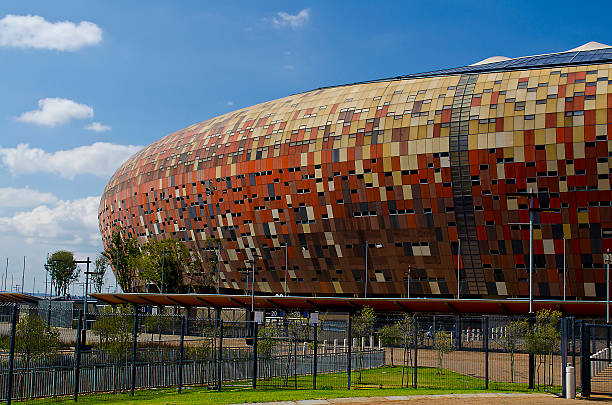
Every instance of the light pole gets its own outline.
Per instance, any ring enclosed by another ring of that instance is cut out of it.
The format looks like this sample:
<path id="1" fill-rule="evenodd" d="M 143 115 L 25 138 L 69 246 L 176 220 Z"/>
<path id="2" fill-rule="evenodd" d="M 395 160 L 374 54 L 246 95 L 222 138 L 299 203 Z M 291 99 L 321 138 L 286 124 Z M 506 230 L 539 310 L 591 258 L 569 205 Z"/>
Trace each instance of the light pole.
<path id="1" fill-rule="evenodd" d="M 537 198 L 537 194 L 533 192 L 533 188 L 528 192 L 507 193 L 507 196 L 520 197 L 525 197 L 529 198 L 529 223 L 528 221 L 529 229 L 529 314 L 533 314 L 533 259 L 534 261 L 533 252 L 533 212 L 552 212 L 557 213 L 561 211 L 559 209 L 541 208 L 533 208 L 533 202 L 534 198 Z M 526 225 L 526 223 L 513 223 L 509 225 Z"/>
<path id="2" fill-rule="evenodd" d="M 567 269 L 566 262 L 566 240 L 564 235 L 563 242 L 563 301 L 567 300 L 566 299 L 566 267 Z"/>
<path id="3" fill-rule="evenodd" d="M 87 305 L 88 299 L 87 301 L 88 289 L 88 280 L 89 274 L 99 274 L 96 272 L 89 272 L 89 266 L 91 262 L 89 257 L 86 258 L 88 259 L 84 260 L 74 260 L 74 264 L 86 264 L 86 269 L 85 273 L 86 277 L 85 286 L 84 302 L 83 315 L 84 327 L 82 333 L 81 341 L 81 345 L 86 345 L 87 321 Z"/>
<path id="4" fill-rule="evenodd" d="M 364 298 L 367 298 L 368 284 L 368 243 L 366 239 L 365 244 L 365 283 L 364 294 Z M 376 243 L 375 246 L 377 248 L 381 248 L 382 244 L 380 243 Z"/>
<path id="5" fill-rule="evenodd" d="M 407 275 L 408 275 L 407 278 L 407 298 L 410 299 L 410 287 L 411 271 L 411 267 L 409 264 Z"/>
<path id="6" fill-rule="evenodd" d="M 288 270 L 288 243 L 285 242 L 284 244 L 285 250 L 285 269 L 284 288 L 284 296 L 287 296 L 287 290 Z"/>
<path id="7" fill-rule="evenodd" d="M 220 294 L 220 282 L 221 262 L 221 250 L 222 248 L 221 241 L 219 241 L 217 252 L 218 256 L 217 276 L 217 294 Z"/>
<path id="8" fill-rule="evenodd" d="M 367 298 L 368 280 L 368 243 L 366 239 L 364 249 L 365 247 L 365 280 L 364 297 Z"/>
<path id="9" fill-rule="evenodd" d="M 610 322 L 610 276 L 609 272 L 610 264 L 610 254 L 609 249 L 607 249 L 606 256 L 606 323 L 609 324 Z"/>
<path id="10" fill-rule="evenodd" d="M 458 238 L 458 242 L 457 259 L 457 298 L 459 301 L 460 295 L 460 269 L 461 253 L 460 249 L 461 245 L 461 240 L 462 239 Z"/>

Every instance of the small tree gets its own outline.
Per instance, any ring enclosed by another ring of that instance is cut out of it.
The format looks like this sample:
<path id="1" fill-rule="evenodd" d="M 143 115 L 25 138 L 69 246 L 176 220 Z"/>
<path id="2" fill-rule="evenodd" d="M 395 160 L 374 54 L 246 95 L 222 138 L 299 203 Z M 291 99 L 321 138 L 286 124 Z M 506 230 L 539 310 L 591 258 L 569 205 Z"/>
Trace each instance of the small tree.
<path id="1" fill-rule="evenodd" d="M 25 369 L 30 370 L 30 362 L 45 355 L 56 354 L 61 345 L 59 338 L 59 331 L 48 326 L 45 321 L 37 315 L 29 312 L 25 317 L 22 317 L 16 327 L 15 344 L 16 351 L 24 355 Z M 23 393 L 25 379 L 22 379 L 22 383 L 21 388 Z"/>
<path id="2" fill-rule="evenodd" d="M 443 367 L 442 369 L 444 355 L 451 352 L 455 349 L 451 336 L 448 332 L 442 330 L 435 332 L 434 343 L 434 348 L 437 352 L 438 356 L 438 374 L 443 374 Z"/>
<path id="3" fill-rule="evenodd" d="M 285 332 L 288 340 L 287 360 L 285 374 L 285 385 L 288 385 L 288 381 L 291 361 L 292 356 L 297 355 L 297 343 L 307 340 L 309 335 L 309 329 L 308 320 L 297 311 L 290 314 L 284 318 L 284 322 Z"/>
<path id="4" fill-rule="evenodd" d="M 561 316 L 561 312 L 546 309 L 542 309 L 536 313 L 535 323 L 529 330 L 527 334 L 526 340 L 528 352 L 538 356 L 538 362 L 537 373 L 539 386 L 539 373 L 541 365 L 545 365 L 543 378 L 545 386 L 547 384 L 546 377 L 546 371 L 548 367 L 552 367 L 552 360 L 553 354 L 559 347 L 561 336 L 559 329 L 559 323 Z M 552 373 L 549 373 L 550 380 L 548 383 L 552 386 Z"/>
<path id="5" fill-rule="evenodd" d="M 278 336 L 278 330 L 276 326 L 272 324 L 264 324 L 258 329 L 258 333 L 257 348 L 258 354 L 264 361 L 264 376 L 267 377 L 269 376 L 270 366 L 270 359 L 272 358 L 272 354 L 278 342 L 275 338 Z"/>
<path id="6" fill-rule="evenodd" d="M 118 311 L 114 312 L 111 308 L 104 308 L 92 326 L 92 331 L 99 336 L 101 347 L 109 352 L 109 354 L 119 360 L 125 359 L 132 340 L 133 326 L 133 316 L 126 308 L 120 307 Z"/>
<path id="7" fill-rule="evenodd" d="M 59 331 L 48 326 L 45 321 L 35 314 L 28 314 L 20 320 L 17 326 L 15 338 L 16 350 L 24 355 L 26 368 L 30 368 L 30 361 L 48 354 L 56 353 L 60 346 Z"/>
<path id="8" fill-rule="evenodd" d="M 77 265 L 74 260 L 74 256 L 72 252 L 64 250 L 60 250 L 53 253 L 48 259 L 46 268 L 49 271 L 55 286 L 56 295 L 66 295 L 70 284 L 78 278 L 79 272 Z"/>
<path id="9" fill-rule="evenodd" d="M 142 252 L 134 262 L 138 270 L 138 275 L 141 280 L 148 280 L 156 284 L 161 292 L 163 280 L 163 291 L 167 293 L 181 293 L 186 292 L 185 279 L 189 282 L 189 287 L 198 292 L 205 292 L 204 286 L 211 285 L 210 273 L 202 266 L 200 258 L 190 251 L 184 243 L 172 238 L 161 240 L 150 240 L 142 246 Z"/>
<path id="10" fill-rule="evenodd" d="M 108 265 L 108 261 L 107 257 L 103 255 L 99 255 L 95 260 L 95 272 L 92 276 L 92 280 L 94 291 L 98 293 L 102 293 L 102 288 L 104 283 L 104 279 Z"/>
<path id="11" fill-rule="evenodd" d="M 374 326 L 376 321 L 376 315 L 372 307 L 366 306 L 353 318 L 352 335 L 357 338 L 360 343 L 361 339 L 373 335 Z M 358 351 L 359 366 L 358 383 L 361 383 L 362 378 L 363 358 L 364 354 L 362 349 Z M 348 343 L 352 345 L 352 342 Z"/>
<path id="12" fill-rule="evenodd" d="M 518 346 L 522 338 L 523 340 L 528 329 L 528 325 L 526 321 L 522 319 L 511 321 L 506 327 L 504 332 L 498 341 L 501 346 L 506 352 L 510 354 L 511 378 L 511 382 L 514 383 L 515 357 L 515 353 L 518 349 Z"/>
<path id="13" fill-rule="evenodd" d="M 410 348 L 414 343 L 414 334 L 415 320 L 414 316 L 408 314 L 404 314 L 403 316 L 396 324 L 403 349 L 403 357 L 402 380 L 402 387 L 403 385 L 406 363 L 408 362 L 409 364 L 413 361 L 411 356 L 412 352 Z M 406 375 L 406 387 L 408 387 L 409 381 Z"/>
<path id="14" fill-rule="evenodd" d="M 135 268 L 134 264 L 140 255 L 140 250 L 135 238 L 129 236 L 119 229 L 112 236 L 110 241 L 106 246 L 106 250 L 102 253 L 108 260 L 109 264 L 113 269 L 118 283 L 124 292 L 132 292 L 135 278 Z"/>
<path id="15" fill-rule="evenodd" d="M 394 353 L 395 347 L 400 339 L 400 332 L 398 324 L 387 324 L 380 328 L 377 333 L 383 345 L 390 348 L 390 354 L 391 366 L 394 367 Z"/>

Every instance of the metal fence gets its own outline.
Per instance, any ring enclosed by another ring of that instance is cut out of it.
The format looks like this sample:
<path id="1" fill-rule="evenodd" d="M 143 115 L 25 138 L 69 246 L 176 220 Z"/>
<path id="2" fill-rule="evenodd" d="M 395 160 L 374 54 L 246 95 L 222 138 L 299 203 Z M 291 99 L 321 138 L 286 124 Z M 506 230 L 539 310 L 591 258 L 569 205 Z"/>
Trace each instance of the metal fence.
<path id="1" fill-rule="evenodd" d="M 375 314 L 369 319 L 362 314 L 321 314 L 320 319 L 296 313 L 266 318 L 264 314 L 243 320 L 225 319 L 219 311 L 164 315 L 115 309 L 86 315 L 66 308 L 39 308 L 11 305 L 0 307 L 0 400 L 20 400 L 91 393 L 130 391 L 149 388 L 203 386 L 215 389 L 234 387 L 309 389 L 390 387 L 463 389 L 540 390 L 561 393 L 565 388 L 564 370 L 567 364 L 575 364 L 585 347 L 581 339 L 584 326 L 572 319 L 563 319 L 546 332 L 533 319 L 492 316 L 476 317 Z M 605 381 L 610 365 L 610 343 L 594 332 L 595 339 L 588 342 L 589 380 Z M 551 334 L 545 338 L 548 347 L 539 347 L 534 340 L 534 329 Z M 576 367 L 576 387 L 580 386 L 580 367 Z"/>

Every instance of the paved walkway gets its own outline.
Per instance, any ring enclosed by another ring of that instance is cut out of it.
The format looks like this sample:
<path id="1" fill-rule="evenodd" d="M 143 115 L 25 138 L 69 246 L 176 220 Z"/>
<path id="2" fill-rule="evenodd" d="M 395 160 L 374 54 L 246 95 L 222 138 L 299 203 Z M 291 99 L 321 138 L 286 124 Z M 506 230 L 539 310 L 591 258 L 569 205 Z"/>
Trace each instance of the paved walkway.
<path id="1" fill-rule="evenodd" d="M 549 394 L 500 393 L 474 393 L 470 394 L 419 395 L 401 396 L 375 397 L 361 397 L 287 401 L 259 403 L 257 405 L 316 405 L 339 404 L 384 405 L 400 405 L 404 404 L 408 405 L 429 404 L 435 403 L 436 404 L 460 404 L 469 403 L 471 405 L 481 404 L 510 405 L 515 405 L 518 403 L 538 405 L 557 404 L 557 405 L 568 404 L 584 403 L 584 400 L 574 400 L 562 399 Z M 237 405 L 248 405 L 246 404 L 234 404 Z"/>

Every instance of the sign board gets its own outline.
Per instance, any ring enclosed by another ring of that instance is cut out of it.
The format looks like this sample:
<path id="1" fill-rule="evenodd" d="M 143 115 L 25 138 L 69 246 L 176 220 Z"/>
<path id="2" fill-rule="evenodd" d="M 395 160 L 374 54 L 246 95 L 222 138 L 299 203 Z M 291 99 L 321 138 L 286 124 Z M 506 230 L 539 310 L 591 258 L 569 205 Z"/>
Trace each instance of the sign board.
<path id="1" fill-rule="evenodd" d="M 263 311 L 255 311 L 254 314 L 254 319 L 257 324 L 262 324 L 263 322 Z"/>
<path id="2" fill-rule="evenodd" d="M 311 325 L 315 325 L 319 323 L 319 314 L 318 312 L 314 312 L 310 314 L 310 323 Z"/>

